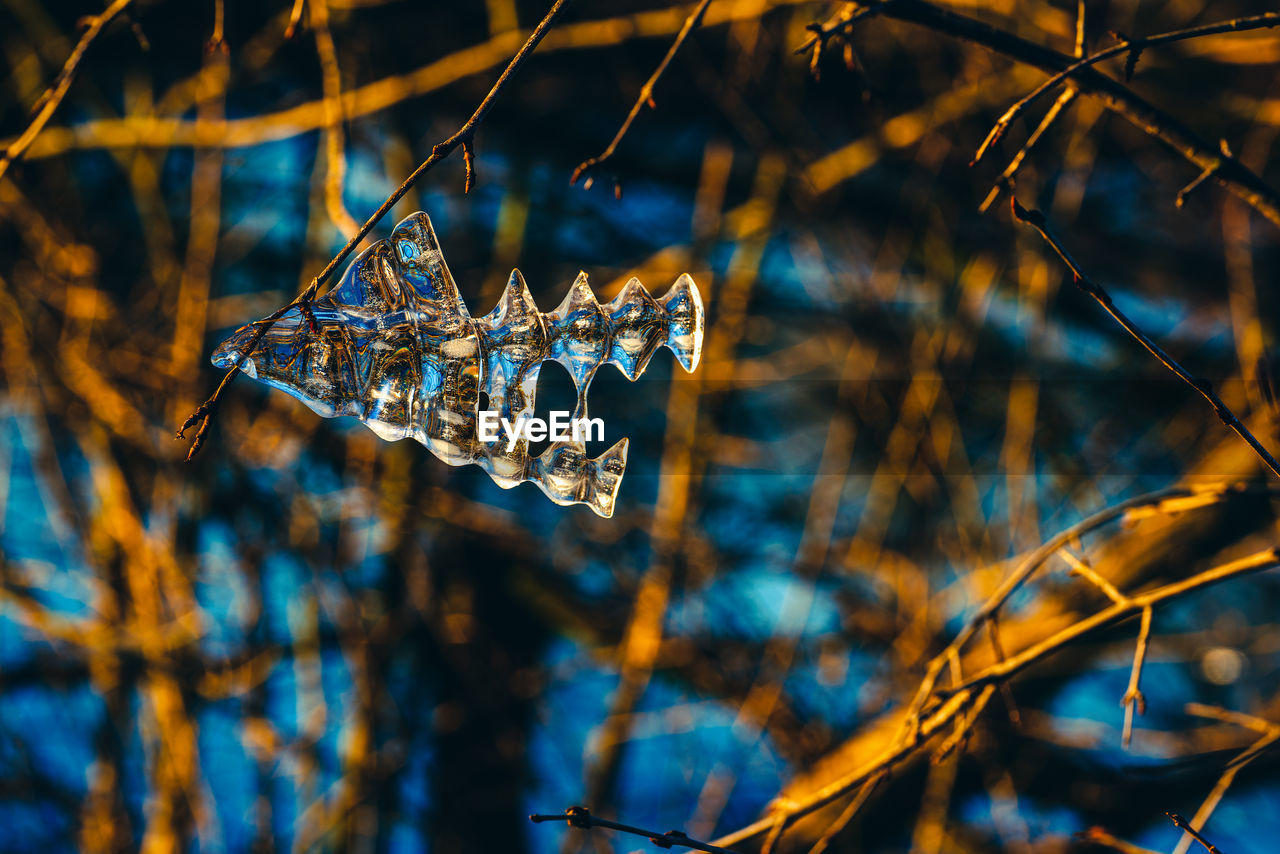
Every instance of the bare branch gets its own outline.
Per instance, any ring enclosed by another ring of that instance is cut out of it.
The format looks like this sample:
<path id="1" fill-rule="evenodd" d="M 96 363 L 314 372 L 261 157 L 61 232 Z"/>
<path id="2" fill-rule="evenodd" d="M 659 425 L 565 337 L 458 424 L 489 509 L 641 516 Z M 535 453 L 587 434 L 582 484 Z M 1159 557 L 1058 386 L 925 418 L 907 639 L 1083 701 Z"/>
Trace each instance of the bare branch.
<path id="1" fill-rule="evenodd" d="M 295 306 L 303 306 L 313 301 L 318 290 L 383 217 L 416 183 L 422 176 L 460 146 L 470 144 L 478 127 L 499 95 L 548 31 L 568 0 L 557 0 L 509 63 L 470 118 L 450 137 L 434 146 L 431 153 L 378 208 L 325 267 L 295 299 L 258 323 L 259 329 L 249 343 L 236 366 L 228 371 L 211 397 L 197 408 L 178 430 L 175 437 L 183 439 L 186 429 L 200 423 L 187 458 L 189 462 L 201 448 L 223 391 L 240 371 L 244 359 L 253 351 L 272 324 Z"/>
<path id="2" fill-rule="evenodd" d="M 1067 66 L 1019 101 L 1001 116 L 975 154 L 974 163 L 979 162 L 994 143 L 1002 137 L 1012 122 L 1040 97 L 1068 78 L 1106 59 L 1125 53 L 1129 54 L 1132 62 L 1136 62 L 1136 53 L 1152 46 L 1215 34 L 1252 30 L 1280 26 L 1280 12 L 1272 12 L 1184 29 L 1145 38 L 1126 40 Z M 1126 77 L 1132 72 L 1129 67 Z"/>
<path id="3" fill-rule="evenodd" d="M 552 821 L 565 821 L 571 826 L 585 830 L 600 828 L 618 831 L 648 838 L 655 846 L 665 849 L 680 847 L 718 854 L 735 854 L 732 850 L 689 838 L 684 832 L 673 830 L 662 833 L 652 831 L 594 816 L 585 807 L 574 806 L 567 809 L 563 815 L 549 814 L 535 814 L 528 816 L 533 823 Z"/>
<path id="4" fill-rule="evenodd" d="M 1166 814 L 1174 824 L 1199 843 L 1211 854 L 1223 854 L 1220 850 L 1206 839 L 1200 832 L 1192 827 L 1182 816 L 1175 812 L 1168 811 Z"/>
<path id="5" fill-rule="evenodd" d="M 644 106 L 656 108 L 653 92 L 655 86 L 690 33 L 699 26 L 712 0 L 701 0 L 697 7 L 690 13 L 665 55 L 651 75 L 642 86 L 637 98 L 616 134 L 602 153 L 584 161 L 577 166 L 570 177 L 570 184 L 575 185 L 583 175 L 610 159 Z M 620 187 L 615 183 L 615 196 L 619 198 L 621 194 Z"/>
<path id="6" fill-rule="evenodd" d="M 1110 296 L 1103 288 L 1088 277 L 1050 229 L 1047 220 L 1041 212 L 1024 208 L 1014 198 L 1011 205 L 1015 219 L 1030 225 L 1036 229 L 1072 272 L 1075 284 L 1090 296 L 1151 354 L 1180 379 L 1194 389 L 1209 402 L 1221 421 L 1249 444 L 1272 472 L 1280 478 L 1280 464 L 1214 391 L 1210 382 L 1195 376 L 1185 369 L 1148 336 L 1126 315 L 1115 305 Z"/>
<path id="7" fill-rule="evenodd" d="M 11 163 L 19 159 L 39 134 L 60 105 L 74 80 L 79 66 L 88 48 L 110 22 L 126 10 L 133 0 L 116 0 L 101 13 L 85 19 L 87 25 L 78 42 L 51 86 L 38 100 L 39 109 L 25 131 L 10 144 L 0 157 L 0 178 L 4 175 Z"/>

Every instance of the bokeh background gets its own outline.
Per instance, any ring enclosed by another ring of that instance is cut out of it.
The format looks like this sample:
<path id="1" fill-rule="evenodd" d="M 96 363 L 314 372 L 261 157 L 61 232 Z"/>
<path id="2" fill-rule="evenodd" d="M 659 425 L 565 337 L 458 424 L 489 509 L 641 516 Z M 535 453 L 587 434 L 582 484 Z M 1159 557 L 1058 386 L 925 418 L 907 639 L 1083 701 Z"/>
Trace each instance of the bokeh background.
<path id="1" fill-rule="evenodd" d="M 754 821 L 774 799 L 814 790 L 881 746 L 924 670 L 1023 553 L 1090 514 L 1153 489 L 1265 479 L 1250 450 L 1078 290 L 1035 232 L 1012 221 L 1005 198 L 977 209 L 1052 97 L 976 168 L 968 164 L 994 119 L 1046 75 L 959 40 L 881 16 L 863 22 L 817 65 L 794 52 L 841 3 L 715 0 L 591 189 L 568 185 L 574 166 L 605 147 L 692 8 L 653 0 L 575 1 L 496 103 L 476 136 L 477 185 L 465 196 L 460 152 L 429 173 L 374 231 L 426 209 L 473 315 L 488 312 L 515 265 L 548 310 L 582 268 L 605 300 L 636 274 L 657 294 L 687 270 L 705 293 L 709 323 L 701 370 L 688 377 L 663 350 L 638 383 L 604 371 L 591 390 L 609 444 L 630 436 L 630 462 L 613 519 L 553 505 L 530 484 L 503 492 L 479 469 L 447 467 L 414 442 L 384 443 L 352 419 L 322 420 L 290 397 L 241 378 L 228 391 L 203 450 L 190 465 L 173 430 L 219 381 L 207 355 L 231 330 L 293 298 L 413 167 L 467 118 L 549 3 L 310 0 L 289 39 L 290 3 L 138 0 L 93 43 L 59 113 L 0 183 L 0 851 L 632 851 L 647 841 L 526 819 L 577 804 L 633 824 L 710 839 Z M 1156 612 L 1143 684 L 1148 706 L 1126 751 L 1119 745 L 1135 622 L 1084 638 L 1020 676 L 943 762 L 906 761 L 830 844 L 843 852 L 1103 851 L 1095 826 L 1139 850 L 1172 851 L 1181 834 L 1162 813 L 1193 814 L 1256 731 L 1185 710 L 1194 701 L 1280 723 L 1280 576 L 1268 572 L 1197 593 Z M 1277 228 L 1210 181 L 1173 205 L 1198 170 L 1093 99 L 1075 99 L 1018 171 L 1018 198 L 1043 209 L 1079 260 L 1158 341 L 1217 388 L 1271 448 L 1280 447 L 1262 391 L 1276 314 Z M 1280 31 L 1264 30 L 1179 43 L 1145 52 L 1130 85 L 1275 184 Z M 1126 516 L 1073 546 L 1122 590 L 1166 582 L 1276 542 L 1276 505 L 1266 487 Z M 0 0 L 0 138 L 21 132 L 98 2 Z M 1271 851 L 1280 829 L 1276 756 L 1264 755 L 1236 775 L 1205 831 L 1224 852 Z M 1267 10 L 1267 2 L 1117 0 L 1087 5 L 1096 43 Z M 1102 598 L 1055 557 L 1004 613 L 1005 644 L 1016 649 L 1048 619 L 1095 612 Z M 1071 54 L 1077 6 L 1046 0 L 942 1 L 946 8 Z M 568 374 L 544 369 L 538 410 L 572 408 Z M 779 848 L 808 851 L 830 818 L 790 830 Z"/>

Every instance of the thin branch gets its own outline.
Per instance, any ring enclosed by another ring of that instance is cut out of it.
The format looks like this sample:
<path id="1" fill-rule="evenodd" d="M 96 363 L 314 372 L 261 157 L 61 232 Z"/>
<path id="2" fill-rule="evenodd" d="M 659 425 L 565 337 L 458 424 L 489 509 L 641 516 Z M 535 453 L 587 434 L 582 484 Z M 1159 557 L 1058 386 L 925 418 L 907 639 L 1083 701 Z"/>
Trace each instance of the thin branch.
<path id="1" fill-rule="evenodd" d="M 198 407 L 177 431 L 176 438 L 183 438 L 187 430 L 200 423 L 186 460 L 191 460 L 201 447 L 224 390 L 240 371 L 243 363 L 257 346 L 272 324 L 291 309 L 298 306 L 309 306 L 319 289 L 384 216 L 416 183 L 422 176 L 460 146 L 470 146 L 477 127 L 483 120 L 501 92 L 537 46 L 569 0 L 557 0 L 509 63 L 470 118 L 450 137 L 434 146 L 431 153 L 378 208 L 325 267 L 295 299 L 269 316 L 257 322 L 258 329 L 235 365 L 225 375 L 212 396 Z"/>
<path id="2" fill-rule="evenodd" d="M 997 661 L 1002 661 L 1006 658 L 999 634 L 999 612 L 993 612 L 986 622 L 988 637 Z M 1021 726 L 1021 717 L 1010 685 L 1006 682 L 999 686 L 1011 724 L 1016 728 Z"/>
<path id="3" fill-rule="evenodd" d="M 1012 122 L 1018 117 L 1034 102 L 1068 78 L 1108 58 L 1127 53 L 1131 57 L 1151 46 L 1222 33 L 1245 31 L 1280 26 L 1280 12 L 1271 12 L 1258 15 L 1189 28 L 1145 38 L 1123 40 L 1118 44 L 1073 63 L 1052 76 L 1029 94 L 1017 102 L 1001 116 L 975 154 L 974 163 L 980 162 L 990 147 L 1002 137 Z"/>
<path id="4" fill-rule="evenodd" d="M 673 830 L 661 833 L 593 816 L 586 807 L 574 806 L 567 809 L 564 814 L 535 814 L 528 816 L 532 822 L 565 821 L 571 826 L 581 829 L 603 828 L 648 838 L 655 846 L 665 849 L 680 847 L 718 854 L 736 854 L 732 850 L 694 839 L 679 831 Z"/>
<path id="5" fill-rule="evenodd" d="M 852 820 L 883 781 L 889 777 L 887 771 L 876 776 L 864 783 L 858 792 L 837 818 L 824 832 L 810 850 L 808 854 L 822 854 L 833 840 L 848 824 Z"/>
<path id="6" fill-rule="evenodd" d="M 1262 733 L 1262 737 L 1256 741 L 1228 762 L 1223 772 L 1190 821 L 1173 854 L 1185 854 L 1193 839 L 1199 839 L 1194 834 L 1205 826 L 1241 770 L 1250 763 L 1280 743 L 1280 726 L 1267 720 L 1250 715 L 1197 704 L 1190 704 L 1185 708 L 1189 714 L 1216 719 Z"/>
<path id="7" fill-rule="evenodd" d="M 1125 854 L 1157 854 L 1157 852 L 1133 844 L 1117 837 L 1100 827 L 1094 826 L 1082 834 L 1084 839 L 1096 845 L 1107 847 Z"/>
<path id="8" fill-rule="evenodd" d="M 569 184 L 574 186 L 584 174 L 610 159 L 644 106 L 656 108 L 653 92 L 655 86 L 690 33 L 699 26 L 712 0 L 701 0 L 697 7 L 690 13 L 665 55 L 651 75 L 642 86 L 637 98 L 616 134 L 602 153 L 579 164 L 572 173 Z"/>
<path id="9" fill-rule="evenodd" d="M 1235 158 L 1223 158 L 1220 152 L 1171 115 L 1151 104 L 1126 86 L 1071 56 L 1024 39 L 1012 33 L 934 5 L 924 0 L 885 0 L 869 7 L 865 18 L 873 14 L 918 25 L 998 52 L 1018 62 L 1058 75 L 1075 65 L 1081 66 L 1067 73 L 1082 93 L 1099 98 L 1108 109 L 1122 116 L 1144 132 L 1164 142 L 1202 171 L 1214 167 L 1217 180 L 1280 227 L 1280 194 Z M 852 26 L 853 20 L 840 26 Z"/>
<path id="10" fill-rule="evenodd" d="M 1182 816 L 1175 812 L 1170 811 L 1166 811 L 1166 815 L 1170 818 L 1174 825 L 1181 829 L 1199 843 L 1211 854 L 1223 854 L 1220 850 L 1206 839 L 1201 833 L 1190 825 Z"/>
<path id="11" fill-rule="evenodd" d="M 349 237 L 360 229 L 345 206 L 343 196 L 346 169 L 344 133 L 343 129 L 341 72 L 338 62 L 336 47 L 331 33 L 327 0 L 310 0 L 309 22 L 314 36 L 317 55 L 322 71 L 322 86 L 325 126 L 322 132 L 322 142 L 325 152 L 324 199 L 329 218 L 345 238 Z"/>
<path id="12" fill-rule="evenodd" d="M 1061 114 L 1079 95 L 1078 90 L 1071 88 L 1064 91 L 1044 115 L 1038 125 L 993 184 L 992 189 L 979 207 L 980 212 L 985 213 L 999 196 L 1002 190 L 1012 190 L 1014 176 L 1032 149 Z"/>
<path id="13" fill-rule="evenodd" d="M 1149 643 L 1152 620 L 1152 608 L 1148 606 L 1142 610 L 1140 626 L 1128 687 L 1121 701 L 1124 708 L 1124 720 L 1122 732 L 1122 747 L 1127 750 L 1131 742 L 1135 710 L 1139 714 L 1145 714 L 1146 708 L 1145 698 L 1140 689 L 1140 681 Z"/>
<path id="14" fill-rule="evenodd" d="M 133 0 L 116 0 L 101 13 L 84 19 L 87 25 L 78 42 L 50 87 L 38 100 L 39 109 L 25 131 L 9 145 L 0 157 L 0 178 L 4 175 L 11 163 L 19 159 L 43 129 L 60 105 L 74 80 L 78 68 L 90 45 L 111 21 L 125 11 Z"/>
<path id="15" fill-rule="evenodd" d="M 1123 603 L 1127 597 L 1122 594 L 1106 579 L 1100 575 L 1082 559 L 1077 556 L 1069 549 L 1064 547 L 1059 553 L 1072 568 L 1072 574 L 1082 576 L 1097 587 L 1114 603 Z"/>
<path id="16" fill-rule="evenodd" d="M 1142 611 L 1227 580 L 1271 568 L 1280 563 L 1280 549 L 1273 547 L 1203 571 L 1191 577 L 1171 583 L 1113 605 L 1073 624 L 1028 647 L 1016 654 L 973 675 L 960 685 L 936 690 L 941 702 L 915 725 L 916 738 L 909 740 L 896 740 L 882 753 L 847 774 L 812 792 L 802 799 L 790 802 L 779 812 L 790 822 L 809 814 L 844 796 L 876 775 L 901 763 L 971 708 L 977 698 L 990 694 L 989 688 L 1010 678 L 1041 659 L 1093 633 L 1116 624 Z M 779 813 L 775 813 L 716 840 L 714 844 L 731 845 L 768 831 L 779 819 Z"/>
<path id="17" fill-rule="evenodd" d="M 1208 401 L 1221 421 L 1249 444 L 1272 472 L 1280 478 L 1280 463 L 1258 440 L 1214 391 L 1210 382 L 1194 376 L 1170 356 L 1117 307 L 1104 289 L 1088 277 L 1050 229 L 1047 220 L 1040 211 L 1024 209 L 1015 198 L 1011 200 L 1014 218 L 1036 229 L 1072 272 L 1075 284 L 1090 296 L 1151 354 L 1180 379 L 1194 389 Z"/>
<path id="18" fill-rule="evenodd" d="M 285 40 L 291 40 L 296 36 L 300 29 L 305 4 L 305 0 L 294 0 L 290 13 L 289 19 L 284 34 Z"/>

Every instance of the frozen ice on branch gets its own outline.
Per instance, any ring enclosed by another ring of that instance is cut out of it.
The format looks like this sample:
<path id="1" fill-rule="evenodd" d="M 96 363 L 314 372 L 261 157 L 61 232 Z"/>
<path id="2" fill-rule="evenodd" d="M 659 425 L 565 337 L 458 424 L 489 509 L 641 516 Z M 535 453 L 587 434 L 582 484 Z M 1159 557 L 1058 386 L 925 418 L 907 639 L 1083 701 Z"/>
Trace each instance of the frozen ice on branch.
<path id="1" fill-rule="evenodd" d="M 612 302 L 601 306 L 581 272 L 560 305 L 552 312 L 540 313 L 520 272 L 514 270 L 496 307 L 482 318 L 472 318 L 447 267 L 428 216 L 418 212 L 401 222 L 390 235 L 358 256 L 335 289 L 306 306 L 295 306 L 275 321 L 253 347 L 261 322 L 244 326 L 216 349 L 211 360 L 220 368 L 240 365 L 245 374 L 291 394 L 323 417 L 355 416 L 386 441 L 412 437 L 450 465 L 479 464 L 503 489 L 533 481 L 557 504 L 586 504 L 600 516 L 611 517 L 626 462 L 628 441 L 625 437 L 597 458 L 588 458 L 581 441 L 554 442 L 538 457 L 529 456 L 527 438 L 502 435 L 494 442 L 481 441 L 477 429 L 480 393 L 487 394 L 489 408 L 511 424 L 534 413 L 536 385 L 542 361 L 558 361 L 568 370 L 578 391 L 574 420 L 587 418 L 587 391 L 596 372 L 605 363 L 615 364 L 630 381 L 641 376 L 654 352 L 665 344 L 689 373 L 698 366 L 705 313 L 699 291 L 688 273 L 680 276 L 665 295 L 657 300 L 633 277 Z"/>

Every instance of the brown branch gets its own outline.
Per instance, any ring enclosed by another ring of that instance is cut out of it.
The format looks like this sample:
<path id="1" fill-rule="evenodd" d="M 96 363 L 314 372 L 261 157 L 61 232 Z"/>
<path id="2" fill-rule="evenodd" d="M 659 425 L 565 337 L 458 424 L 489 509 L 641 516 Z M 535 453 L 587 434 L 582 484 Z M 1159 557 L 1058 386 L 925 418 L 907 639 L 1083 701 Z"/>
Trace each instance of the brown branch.
<path id="1" fill-rule="evenodd" d="M 985 213 L 999 196 L 1002 190 L 1012 190 L 1014 176 L 1022 164 L 1026 157 L 1060 115 L 1079 95 L 1079 91 L 1073 88 L 1064 91 L 1049 109 L 1026 141 L 993 184 L 992 189 L 979 207 L 980 212 Z"/>
<path id="2" fill-rule="evenodd" d="M 848 824 L 884 780 L 888 779 L 888 773 L 886 772 L 872 778 L 865 783 L 838 817 L 826 830 L 810 849 L 809 854 L 822 854 L 833 840 Z"/>
<path id="3" fill-rule="evenodd" d="M 983 697 L 990 698 L 991 688 L 1058 650 L 1091 634 L 1121 622 L 1137 613 L 1226 580 L 1274 567 L 1280 562 L 1280 549 L 1273 547 L 1203 571 L 1189 578 L 1167 584 L 1141 595 L 1128 598 L 1056 632 L 1003 661 L 990 665 L 957 686 L 929 692 L 941 701 L 914 725 L 915 736 L 908 740 L 898 739 L 876 757 L 799 800 L 789 802 L 774 813 L 717 840 L 714 844 L 731 845 L 767 831 L 779 820 L 793 821 L 811 813 L 844 796 L 876 775 L 894 767 L 914 754 L 919 748 L 968 711 Z"/>
<path id="4" fill-rule="evenodd" d="M 289 19 L 284 34 L 285 40 L 290 40 L 294 38 L 300 30 L 305 3 L 305 0 L 294 0 L 290 13 Z"/>
<path id="5" fill-rule="evenodd" d="M 1190 714 L 1219 720 L 1263 733 L 1261 737 L 1228 762 L 1225 769 L 1184 830 L 1186 831 L 1174 850 L 1174 854 L 1185 854 L 1193 839 L 1203 842 L 1197 834 L 1206 824 L 1241 770 L 1250 763 L 1280 743 L 1280 726 L 1264 719 L 1238 712 L 1196 704 L 1188 704 L 1186 711 Z"/>
<path id="6" fill-rule="evenodd" d="M 655 846 L 665 849 L 680 847 L 719 854 L 736 854 L 732 850 L 694 839 L 679 831 L 673 830 L 661 833 L 593 816 L 586 807 L 574 806 L 567 809 L 563 815 L 549 814 L 535 814 L 528 816 L 532 822 L 564 821 L 573 827 L 585 830 L 596 828 L 603 828 L 648 838 Z"/>
<path id="7" fill-rule="evenodd" d="M 584 161 L 577 166 L 571 175 L 570 184 L 574 186 L 584 174 L 610 159 L 645 105 L 657 108 L 652 95 L 655 86 L 684 42 L 692 31 L 699 26 L 712 0 L 701 0 L 697 7 L 690 13 L 665 55 L 651 75 L 642 86 L 637 98 L 616 134 L 602 153 Z M 615 195 L 620 195 L 620 189 L 615 185 Z"/>
<path id="8" fill-rule="evenodd" d="M 1152 619 L 1152 609 L 1146 606 L 1141 613 L 1141 620 L 1129 682 L 1126 692 L 1122 699 L 1125 712 L 1122 733 L 1122 747 L 1127 750 L 1131 742 L 1135 710 L 1139 714 L 1145 714 L 1146 706 L 1145 698 L 1140 689 L 1140 680 L 1149 644 Z"/>
<path id="9" fill-rule="evenodd" d="M 342 198 L 346 168 L 343 125 L 341 72 L 329 23 L 328 0 L 311 0 L 309 8 L 309 23 L 314 36 L 317 55 L 322 71 L 322 88 L 325 123 L 322 133 L 322 142 L 325 154 L 324 199 L 330 220 L 343 236 L 348 238 L 360 229 L 346 207 Z"/>
<path id="10" fill-rule="evenodd" d="M 1166 814 L 1175 825 L 1198 842 L 1211 854 L 1223 854 L 1220 850 L 1206 839 L 1201 833 L 1190 825 L 1182 816 L 1175 812 L 1167 811 Z"/>
<path id="11" fill-rule="evenodd" d="M 200 423 L 186 460 L 191 460 L 201 447 L 224 390 L 240 371 L 244 360 L 252 353 L 273 323 L 295 306 L 309 306 L 319 289 L 384 216 L 416 183 L 422 176 L 460 146 L 470 146 L 477 127 L 484 119 L 499 95 L 548 31 L 568 0 L 557 0 L 509 63 L 470 118 L 451 136 L 434 146 L 430 154 L 378 208 L 325 267 L 295 299 L 266 318 L 256 322 L 259 328 L 234 366 L 225 375 L 212 396 L 197 408 L 178 430 L 176 438 L 183 438 L 187 429 Z"/>
<path id="12" fill-rule="evenodd" d="M 1140 847 L 1117 837 L 1100 827 L 1094 826 L 1082 834 L 1084 839 L 1096 845 L 1107 847 L 1125 854 L 1158 854 L 1150 849 Z"/>
<path id="13" fill-rule="evenodd" d="M 1280 12 L 1271 12 L 1258 15 L 1189 28 L 1145 38 L 1123 40 L 1118 44 L 1075 62 L 1060 71 L 1016 103 L 1000 117 L 975 154 L 974 163 L 980 162 L 990 147 L 1002 137 L 1012 122 L 1017 118 L 1034 102 L 1068 78 L 1106 59 L 1122 54 L 1128 54 L 1132 57 L 1149 47 L 1214 34 L 1245 31 L 1280 26 Z"/>
<path id="14" fill-rule="evenodd" d="M 1024 208 L 1012 197 L 1011 206 L 1015 219 L 1030 225 L 1036 229 L 1072 272 L 1075 284 L 1093 299 L 1153 356 L 1185 383 L 1189 385 L 1208 401 L 1221 421 L 1249 444 L 1272 472 L 1280 478 L 1280 464 L 1214 391 L 1210 382 L 1195 376 L 1185 369 L 1148 336 L 1126 315 L 1115 305 L 1110 296 L 1103 288 L 1088 277 L 1050 229 L 1046 218 L 1041 212 Z"/>
<path id="15" fill-rule="evenodd" d="M 1121 83 L 1069 55 L 1058 52 L 977 20 L 941 8 L 923 0 L 885 0 L 870 7 L 877 15 L 913 24 L 996 51 L 1016 61 L 1059 75 L 1074 65 L 1081 65 L 1067 74 L 1082 93 L 1099 98 L 1108 109 L 1122 116 L 1144 132 L 1164 142 L 1203 172 L 1213 167 L 1218 181 L 1280 227 L 1280 194 L 1235 158 L 1223 158 L 1219 151 L 1171 115 L 1153 105 Z M 840 26 L 852 26 L 853 21 Z"/>
<path id="16" fill-rule="evenodd" d="M 90 45 L 111 21 L 125 11 L 133 0 L 116 0 L 101 13 L 84 19 L 87 25 L 78 42 L 50 87 L 38 100 L 39 109 L 25 131 L 10 144 L 0 156 L 0 178 L 4 175 L 11 163 L 19 159 L 39 134 L 60 105 L 74 80 L 79 66 Z"/>

